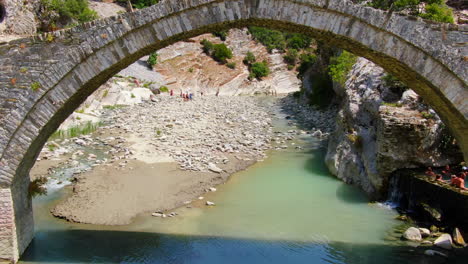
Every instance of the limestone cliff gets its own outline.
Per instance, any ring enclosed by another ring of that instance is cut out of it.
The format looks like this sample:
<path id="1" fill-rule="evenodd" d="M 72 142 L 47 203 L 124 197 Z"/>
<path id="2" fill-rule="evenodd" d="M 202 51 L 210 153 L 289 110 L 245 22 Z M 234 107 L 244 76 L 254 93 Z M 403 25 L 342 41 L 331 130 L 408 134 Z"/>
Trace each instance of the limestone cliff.
<path id="1" fill-rule="evenodd" d="M 402 91 L 396 91 L 384 83 L 381 78 L 385 75 L 384 70 L 366 59 L 360 58 L 352 69 L 344 86 L 336 86 L 337 90 L 343 97 L 336 120 L 336 131 L 330 135 L 326 163 L 331 173 L 346 182 L 360 186 L 371 198 L 378 199 L 384 198 L 390 173 L 400 168 L 411 168 L 425 166 L 440 166 L 451 163 L 459 162 L 462 157 L 457 148 L 452 144 L 453 140 L 436 114 L 425 106 L 420 98 L 412 91 L 408 90 L 401 94 Z"/>

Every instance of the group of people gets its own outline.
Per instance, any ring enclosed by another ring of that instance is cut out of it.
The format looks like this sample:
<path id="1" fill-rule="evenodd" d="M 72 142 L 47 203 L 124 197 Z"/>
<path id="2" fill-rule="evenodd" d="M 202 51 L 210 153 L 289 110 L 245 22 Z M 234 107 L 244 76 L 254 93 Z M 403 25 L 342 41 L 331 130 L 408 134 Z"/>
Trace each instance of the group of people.
<path id="1" fill-rule="evenodd" d="M 468 190 L 465 186 L 465 179 L 468 175 L 468 168 L 465 166 L 461 167 L 461 170 L 457 173 L 448 165 L 447 164 L 443 170 L 442 170 L 440 174 L 436 173 L 431 167 L 428 167 L 425 173 L 428 176 L 435 178 L 435 180 L 440 182 L 449 183 L 453 186 L 459 188 L 463 190 Z M 443 176 L 449 177 L 451 178 L 447 181 L 443 179 Z"/>

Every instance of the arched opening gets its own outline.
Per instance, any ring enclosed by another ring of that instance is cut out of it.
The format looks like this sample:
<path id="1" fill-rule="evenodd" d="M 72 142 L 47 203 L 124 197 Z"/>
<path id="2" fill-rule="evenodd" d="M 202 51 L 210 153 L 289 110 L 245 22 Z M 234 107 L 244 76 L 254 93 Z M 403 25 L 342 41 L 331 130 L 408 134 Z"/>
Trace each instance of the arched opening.
<path id="1" fill-rule="evenodd" d="M 68 62 L 45 65 L 41 77 L 30 76 L 29 82 L 35 89 L 28 91 L 18 89 L 19 98 L 9 98 L 10 102 L 16 102 L 13 118 L 5 119 L 2 133 L 0 186 L 10 189 L 14 207 L 18 242 L 17 253 L 23 251 L 32 238 L 30 200 L 24 196 L 28 173 L 46 140 L 73 111 L 94 91 L 115 74 L 144 55 L 180 40 L 221 29 L 254 25 L 303 33 L 330 43 L 373 61 L 400 79 L 405 81 L 431 105 L 451 128 L 465 153 L 468 149 L 466 110 L 466 63 L 464 57 L 451 61 L 451 54 L 442 43 L 436 42 L 437 33 L 422 23 L 390 15 L 386 17 L 384 13 L 363 8 L 354 10 L 347 1 L 309 1 L 305 3 L 294 1 L 220 1 L 203 1 L 190 6 L 194 1 L 184 1 L 180 5 L 167 1 L 159 5 L 134 13 L 87 24 L 83 27 L 44 36 L 41 44 L 34 47 L 36 53 L 44 55 L 42 59 L 50 61 L 63 61 L 64 55 L 69 57 Z M 418 43 L 419 34 L 413 35 L 411 22 L 428 33 L 427 43 Z M 386 28 L 393 20 L 401 20 L 404 28 Z M 12 52 L 10 59 L 23 63 L 22 54 Z M 12 78 L 4 83 L 8 89 L 15 89 Z M 27 40 L 24 46 L 27 51 L 28 44 L 41 38 Z M 67 38 L 67 33 L 76 34 L 76 38 Z M 226 11 L 226 4 L 229 12 L 220 12 L 220 8 Z M 107 30 L 108 26 L 113 30 L 111 34 Z"/>

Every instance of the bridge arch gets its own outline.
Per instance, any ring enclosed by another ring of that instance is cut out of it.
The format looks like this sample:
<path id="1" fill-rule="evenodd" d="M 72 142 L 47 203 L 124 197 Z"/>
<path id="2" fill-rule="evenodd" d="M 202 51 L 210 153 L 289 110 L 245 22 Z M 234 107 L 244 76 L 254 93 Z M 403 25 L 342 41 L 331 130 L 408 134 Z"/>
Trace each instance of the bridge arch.
<path id="1" fill-rule="evenodd" d="M 91 22 L 78 27 L 0 44 L 0 212 L 4 219 L 0 218 L 0 258 L 16 261 L 33 238 L 33 223 L 31 201 L 27 196 L 29 179 L 28 174 L 46 140 L 73 111 L 94 91 L 116 73 L 141 57 L 178 41 L 216 30 L 254 25 L 306 34 L 370 59 L 404 81 L 432 106 L 455 135 L 466 157 L 468 157 L 468 87 L 468 27 L 435 23 L 357 5 L 347 0 L 185 0 L 173 1 L 165 0 L 154 6 L 134 12 Z"/>

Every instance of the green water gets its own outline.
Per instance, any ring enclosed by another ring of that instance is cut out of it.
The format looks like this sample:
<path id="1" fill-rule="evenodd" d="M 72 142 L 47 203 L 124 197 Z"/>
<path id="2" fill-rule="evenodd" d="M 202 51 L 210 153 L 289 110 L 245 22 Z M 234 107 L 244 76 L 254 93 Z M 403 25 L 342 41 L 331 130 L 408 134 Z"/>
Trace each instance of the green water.
<path id="1" fill-rule="evenodd" d="M 134 223 L 128 226 L 113 227 L 72 224 L 52 217 L 48 212 L 50 208 L 65 192 L 60 190 L 35 200 L 36 238 L 24 254 L 21 263 L 201 263 L 205 264 L 230 263 L 340 263 L 346 264 L 369 263 L 457 263 L 452 260 L 446 262 L 442 259 L 424 256 L 423 249 L 411 247 L 400 241 L 386 242 L 388 236 L 399 223 L 394 218 L 397 212 L 378 204 L 369 204 L 365 196 L 359 189 L 345 184 L 330 175 L 323 164 L 324 151 L 319 146 L 319 142 L 305 134 L 294 141 L 295 145 L 283 151 L 271 151 L 267 159 L 254 165 L 245 171 L 236 174 L 225 184 L 218 187 L 218 191 L 204 195 L 205 199 L 216 203 L 215 207 L 183 208 L 176 211 L 180 214 L 173 218 L 160 218 L 143 215 L 136 218 Z M 280 114 L 275 124 L 275 129 L 282 130 L 290 129 Z M 297 150 L 298 145 L 304 148 Z"/>

